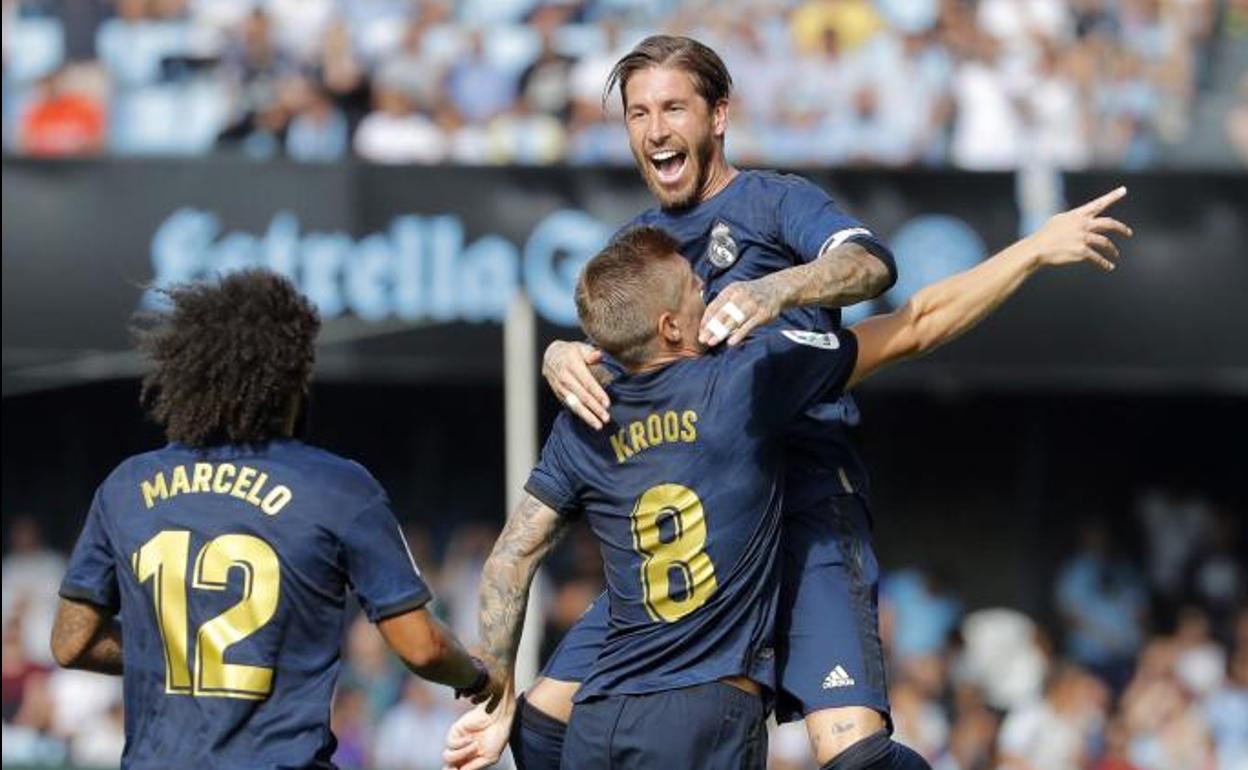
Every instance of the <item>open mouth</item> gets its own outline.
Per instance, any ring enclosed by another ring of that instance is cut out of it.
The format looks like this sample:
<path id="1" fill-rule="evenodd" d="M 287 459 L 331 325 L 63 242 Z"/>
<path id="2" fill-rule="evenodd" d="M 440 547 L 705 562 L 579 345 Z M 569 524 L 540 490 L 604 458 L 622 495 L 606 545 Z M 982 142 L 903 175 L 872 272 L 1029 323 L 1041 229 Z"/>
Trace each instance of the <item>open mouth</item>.
<path id="1" fill-rule="evenodd" d="M 664 185 L 674 184 L 682 176 L 688 156 L 683 152 L 668 149 L 654 152 L 649 155 L 649 159 L 655 171 L 659 182 Z"/>

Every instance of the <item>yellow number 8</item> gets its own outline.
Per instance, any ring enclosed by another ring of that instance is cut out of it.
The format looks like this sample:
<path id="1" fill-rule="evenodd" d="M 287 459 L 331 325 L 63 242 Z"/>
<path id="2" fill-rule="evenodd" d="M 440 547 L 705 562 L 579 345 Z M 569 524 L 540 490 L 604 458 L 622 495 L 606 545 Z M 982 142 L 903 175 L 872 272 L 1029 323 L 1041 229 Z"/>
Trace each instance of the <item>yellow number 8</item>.
<path id="1" fill-rule="evenodd" d="M 703 505 L 694 491 L 679 484 L 667 483 L 650 488 L 638 500 L 632 515 L 632 525 L 635 548 L 644 557 L 641 569 L 641 581 L 647 611 L 654 620 L 674 622 L 702 606 L 718 588 L 713 564 L 705 551 L 707 530 Z M 680 597 L 672 596 L 672 569 L 682 573 L 685 589 Z M 661 526 L 666 519 L 675 534 L 667 540 L 663 538 Z"/>

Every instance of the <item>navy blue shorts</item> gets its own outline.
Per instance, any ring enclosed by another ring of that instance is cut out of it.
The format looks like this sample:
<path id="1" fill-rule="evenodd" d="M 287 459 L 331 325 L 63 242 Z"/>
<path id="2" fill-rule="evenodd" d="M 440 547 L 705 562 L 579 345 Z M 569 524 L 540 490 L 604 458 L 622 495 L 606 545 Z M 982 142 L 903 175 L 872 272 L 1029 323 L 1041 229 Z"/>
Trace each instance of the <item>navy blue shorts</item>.
<path id="1" fill-rule="evenodd" d="M 872 546 L 870 516 L 863 499 L 855 495 L 839 495 L 800 511 L 784 513 L 781 560 L 782 580 L 776 637 L 778 672 L 776 714 L 780 722 L 795 721 L 812 712 L 830 707 L 865 706 L 889 716 L 883 654 L 878 628 L 878 592 L 879 570 Z M 579 683 L 589 674 L 609 628 L 608 604 L 605 594 L 599 597 L 566 635 L 543 671 L 543 677 Z"/>
<path id="2" fill-rule="evenodd" d="M 694 770 L 764 770 L 767 757 L 766 713 L 761 699 L 723 682 L 712 683 L 642 695 L 613 695 L 575 704 L 566 735 L 561 767 L 567 770 L 667 770 L 671 768 Z"/>
<path id="3" fill-rule="evenodd" d="M 878 620 L 879 567 L 872 548 L 870 515 L 862 498 L 854 495 L 840 495 L 803 510 L 785 514 L 782 537 L 781 590 L 776 632 L 777 665 L 779 674 L 776 715 L 779 722 L 795 721 L 814 711 L 832 707 L 865 706 L 888 715 L 885 669 Z"/>

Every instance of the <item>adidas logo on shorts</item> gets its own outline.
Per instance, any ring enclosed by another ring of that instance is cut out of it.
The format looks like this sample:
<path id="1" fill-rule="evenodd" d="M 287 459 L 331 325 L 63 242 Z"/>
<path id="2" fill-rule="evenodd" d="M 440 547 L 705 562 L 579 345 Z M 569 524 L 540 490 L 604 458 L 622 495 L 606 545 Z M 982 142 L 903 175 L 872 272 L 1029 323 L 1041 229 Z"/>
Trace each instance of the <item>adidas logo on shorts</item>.
<path id="1" fill-rule="evenodd" d="M 839 663 L 838 665 L 829 672 L 822 685 L 822 689 L 831 689 L 843 687 L 853 686 L 856 682 Z"/>

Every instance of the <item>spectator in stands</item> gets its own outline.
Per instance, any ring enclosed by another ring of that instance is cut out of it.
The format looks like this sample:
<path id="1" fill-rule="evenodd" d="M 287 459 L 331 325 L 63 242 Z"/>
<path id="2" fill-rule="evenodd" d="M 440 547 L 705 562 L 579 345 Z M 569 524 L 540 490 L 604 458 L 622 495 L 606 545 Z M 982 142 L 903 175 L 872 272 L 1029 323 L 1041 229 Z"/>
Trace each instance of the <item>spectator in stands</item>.
<path id="1" fill-rule="evenodd" d="M 851 51 L 866 43 L 882 26 L 882 20 L 869 0 L 806 0 L 793 11 L 791 18 L 792 31 L 798 50 L 805 52 L 815 51 L 820 47 L 825 31 L 832 30 L 844 50 Z"/>
<path id="2" fill-rule="evenodd" d="M 1130 760 L 1144 770 L 1180 770 L 1211 767 L 1214 760 L 1212 735 L 1202 713 L 1201 706 L 1177 678 L 1175 667 L 1180 649 L 1173 638 L 1159 638 L 1150 642 L 1142 652 L 1137 672 L 1121 697 L 1120 710 L 1130 736 L 1129 752 Z"/>
<path id="3" fill-rule="evenodd" d="M 1213 512 L 1208 502 L 1196 496 L 1185 496 L 1164 488 L 1145 489 L 1136 499 L 1134 509 L 1135 516 L 1144 532 L 1147 549 L 1147 570 L 1153 589 L 1167 606 L 1174 607 L 1181 602 L 1185 573 L 1196 552 L 1209 537 L 1213 524 Z"/>
<path id="4" fill-rule="evenodd" d="M 58 601 L 57 590 L 66 565 L 64 556 L 46 545 L 37 519 L 28 515 L 16 515 L 10 520 L 7 547 L 3 560 L 2 573 L 3 590 L 1 595 L 3 622 L 6 635 L 20 632 L 26 658 L 34 664 L 49 667 L 52 663 L 51 653 L 47 644 Z"/>
<path id="5" fill-rule="evenodd" d="M 933 764 L 933 770 L 997 770 L 996 749 L 1000 725 L 1000 713 L 989 708 L 985 703 L 981 693 L 976 687 L 962 686 L 956 690 L 953 700 L 953 720 L 948 743 L 942 754 Z"/>
<path id="6" fill-rule="evenodd" d="M 275 43 L 275 35 L 270 18 L 261 7 L 255 7 L 242 23 L 237 36 L 232 39 L 224 55 L 225 70 L 235 92 L 235 121 L 242 122 L 249 116 L 271 108 L 276 98 L 278 79 L 295 71 L 293 63 Z"/>
<path id="7" fill-rule="evenodd" d="M 1248 760 L 1248 609 L 1241 613 L 1240 625 L 1244 627 L 1241 637 L 1228 661 L 1226 678 L 1221 688 L 1209 696 L 1205 701 L 1203 712 L 1212 732 L 1217 758 L 1217 770 L 1240 770 Z"/>
<path id="8" fill-rule="evenodd" d="M 1095 672 L 1117 693 L 1130 677 L 1135 657 L 1142 645 L 1144 624 L 1147 608 L 1147 593 L 1144 583 L 1129 563 L 1119 555 L 1107 529 L 1102 523 L 1092 522 L 1082 529 L 1078 551 L 1062 566 L 1057 576 L 1055 600 L 1064 622 L 1066 646 L 1071 659 Z"/>
<path id="9" fill-rule="evenodd" d="M 427 26 L 419 19 L 414 19 L 405 26 L 402 42 L 398 51 L 389 55 L 375 66 L 373 78 L 391 87 L 400 90 L 426 111 L 435 112 L 443 98 L 444 65 L 439 61 L 432 59 L 424 49 Z"/>
<path id="10" fill-rule="evenodd" d="M 1045 39 L 1040 45 L 1040 63 L 1034 82 L 1027 90 L 1023 100 L 1024 116 L 1028 130 L 1027 153 L 1029 161 L 1040 164 L 1047 168 L 1074 169 L 1082 168 L 1089 164 L 1092 156 L 1092 147 L 1088 137 L 1088 119 L 1084 112 L 1084 101 L 1070 70 L 1073 61 L 1065 58 L 1055 42 Z"/>
<path id="11" fill-rule="evenodd" d="M 437 124 L 419 109 L 414 95 L 403 90 L 404 84 L 379 80 L 374 85 L 374 110 L 361 121 L 354 138 L 354 150 L 362 158 L 376 163 L 393 164 L 413 163 L 430 164 L 442 161 L 447 155 L 447 138 Z"/>
<path id="12" fill-rule="evenodd" d="M 319 84 L 300 79 L 300 88 L 303 92 L 298 100 L 295 114 L 290 123 L 286 136 L 286 153 L 294 160 L 305 162 L 331 162 L 343 158 L 347 150 L 349 130 L 346 118 L 334 104 L 331 93 Z"/>
<path id="13" fill-rule="evenodd" d="M 564 124 L 570 116 L 572 103 L 571 76 L 575 60 L 559 52 L 554 45 L 554 29 L 548 27 L 541 29 L 541 49 L 536 59 L 523 70 L 518 78 L 519 107 L 530 114 L 554 117 Z"/>
<path id="14" fill-rule="evenodd" d="M 409 676 L 405 689 L 403 699 L 385 715 L 378 726 L 373 755 L 374 765 L 382 770 L 439 770 L 442 766 L 443 744 L 439 741 L 424 738 L 428 736 L 444 736 L 461 713 L 444 698 L 440 698 L 430 686 Z"/>
<path id="15" fill-rule="evenodd" d="M 483 125 L 508 109 L 516 98 L 516 80 L 491 60 L 486 51 L 483 32 L 477 29 L 470 32 L 467 52 L 452 65 L 447 77 L 447 95 L 452 105 L 466 121 Z"/>
<path id="16" fill-rule="evenodd" d="M 1043 699 L 1011 711 L 1002 724 L 999 738 L 1000 762 L 1003 770 L 1081 770 L 1093 756 L 1094 744 L 1108 711 L 1110 693 L 1098 680 L 1074 666 L 1059 664 L 1050 671 Z"/>
<path id="17" fill-rule="evenodd" d="M 22 709 L 27 688 L 32 680 L 45 677 L 49 671 L 48 667 L 30 660 L 26 654 L 22 631 L 23 618 L 29 605 L 27 600 L 23 599 L 16 606 L 13 616 L 3 624 L 2 666 L 2 714 L 4 723 L 12 723 Z"/>
<path id="18" fill-rule="evenodd" d="M 350 28 L 341 20 L 336 20 L 327 25 L 319 60 L 313 69 L 323 86 L 347 121 L 352 133 L 371 108 L 371 88 L 368 74 L 355 49 Z"/>
<path id="19" fill-rule="evenodd" d="M 64 762 L 67 754 L 67 746 L 61 738 L 53 733 L 53 713 L 55 705 L 48 687 L 48 676 L 38 674 L 27 681 L 24 689 L 21 707 L 11 720 L 6 719 L 3 724 L 3 734 L 0 740 L 0 760 L 3 764 L 54 765 Z"/>
<path id="20" fill-rule="evenodd" d="M 930 762 L 934 762 L 949 743 L 950 725 L 944 709 L 938 700 L 930 695 L 916 680 L 903 673 L 893 677 L 889 691 L 889 703 L 896 732 L 894 739 L 912 748 Z"/>
<path id="21" fill-rule="evenodd" d="M 941 655 L 944 651 L 951 634 L 956 628 L 961 616 L 961 602 L 950 590 L 938 571 L 909 568 L 897 571 L 886 577 L 882 587 L 882 625 L 889 629 L 890 652 L 894 659 L 903 666 L 910 660 Z"/>
<path id="22" fill-rule="evenodd" d="M 22 117 L 19 135 L 19 149 L 26 154 L 39 157 L 58 157 L 92 155 L 102 152 L 105 146 L 107 127 L 107 119 L 103 102 L 98 91 L 89 84 L 90 71 L 81 67 L 58 70 L 41 81 L 36 95 Z"/>
<path id="23" fill-rule="evenodd" d="M 953 79 L 955 110 L 950 156 L 955 167 L 972 170 L 1003 170 L 1017 167 L 1021 158 L 1022 121 L 1019 109 L 1018 95 L 1002 70 L 1001 45 L 987 35 L 979 34 L 966 51 Z"/>

